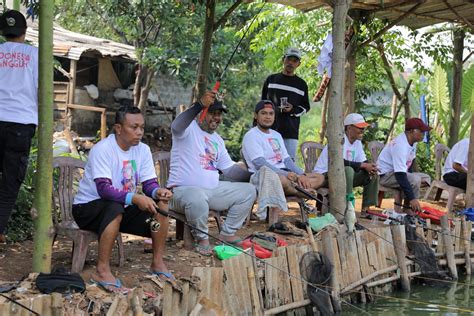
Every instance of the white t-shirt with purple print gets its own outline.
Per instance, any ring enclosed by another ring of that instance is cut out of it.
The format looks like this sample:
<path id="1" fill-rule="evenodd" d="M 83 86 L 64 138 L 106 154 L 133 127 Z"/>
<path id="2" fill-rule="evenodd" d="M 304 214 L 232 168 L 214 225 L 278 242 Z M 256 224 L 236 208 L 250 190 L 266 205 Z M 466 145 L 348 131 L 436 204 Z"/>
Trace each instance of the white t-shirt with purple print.
<path id="1" fill-rule="evenodd" d="M 105 139 L 97 143 L 90 151 L 83 178 L 80 182 L 78 192 L 74 200 L 74 204 L 81 204 L 100 199 L 95 179 L 106 178 L 112 180 L 112 186 L 118 190 L 132 193 L 136 193 L 138 184 L 156 178 L 156 174 L 150 149 L 146 144 L 140 142 L 138 145 L 132 147 L 127 151 L 122 150 L 117 143 L 115 138 L 115 134 L 111 134 Z"/>
<path id="2" fill-rule="evenodd" d="M 285 168 L 284 160 L 289 156 L 285 147 L 281 134 L 274 130 L 269 129 L 269 133 L 264 133 L 257 127 L 253 127 L 244 136 L 242 144 L 242 151 L 246 162 L 248 166 L 249 172 L 256 173 L 256 168 L 252 161 L 258 158 L 262 157 L 271 165 L 279 169 Z"/>
<path id="3" fill-rule="evenodd" d="M 224 170 L 233 166 L 234 162 L 230 157 L 225 147 L 224 139 L 215 132 L 210 134 L 201 129 L 194 119 L 181 135 L 173 135 L 173 144 L 171 152 L 170 173 L 167 187 L 182 186 L 194 186 L 207 189 L 212 189 L 217 187 L 219 183 L 219 175 L 218 170 Z"/>

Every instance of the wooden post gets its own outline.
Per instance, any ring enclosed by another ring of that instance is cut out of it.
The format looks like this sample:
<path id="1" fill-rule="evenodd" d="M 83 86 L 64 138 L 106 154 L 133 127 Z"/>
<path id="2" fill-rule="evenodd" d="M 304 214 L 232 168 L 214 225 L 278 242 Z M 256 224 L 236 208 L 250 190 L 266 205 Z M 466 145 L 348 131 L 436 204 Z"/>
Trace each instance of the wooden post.
<path id="1" fill-rule="evenodd" d="M 101 139 L 105 139 L 106 137 L 107 126 L 106 121 L 106 111 L 103 111 L 101 114 L 101 127 L 100 131 Z"/>
<path id="2" fill-rule="evenodd" d="M 466 267 L 466 273 L 467 275 L 471 275 L 471 269 L 470 250 L 471 230 L 472 229 L 468 229 L 468 226 L 464 215 L 463 217 L 462 215 L 461 220 L 463 241 L 463 244 L 465 253 Z"/>
<path id="3" fill-rule="evenodd" d="M 52 305 L 51 307 L 53 316 L 61 316 L 62 314 L 62 310 L 63 302 L 62 295 L 59 293 L 52 293 Z"/>
<path id="4" fill-rule="evenodd" d="M 394 248 L 397 259 L 398 264 L 400 271 L 400 275 L 401 287 L 403 291 L 408 292 L 410 291 L 410 283 L 408 275 L 408 271 L 406 261 L 406 246 L 405 225 L 391 225 L 391 229 Z"/>
<path id="5" fill-rule="evenodd" d="M 433 240 L 432 233 L 431 221 L 428 217 L 426 220 L 426 226 L 427 230 L 426 235 L 426 241 L 428 244 L 430 248 L 431 248 Z"/>
<path id="6" fill-rule="evenodd" d="M 75 60 L 70 60 L 70 67 L 69 76 L 70 74 L 69 86 L 68 103 L 73 104 L 75 103 L 75 96 L 76 82 L 77 74 L 76 76 L 77 70 L 77 61 Z"/>
<path id="7" fill-rule="evenodd" d="M 330 290 L 332 302 L 332 306 L 335 313 L 341 312 L 340 291 L 339 287 L 341 282 L 339 282 L 335 264 L 335 254 L 333 250 L 333 244 L 336 240 L 333 232 L 326 229 L 321 232 L 322 234 L 322 241 L 323 245 L 324 253 L 328 258 L 332 266 L 333 271 L 332 272 L 330 282 L 330 286 L 328 289 Z"/>
<path id="8" fill-rule="evenodd" d="M 255 273 L 252 268 L 253 267 L 247 267 L 247 275 L 249 286 L 251 302 L 252 310 L 252 314 L 255 315 L 263 315 L 262 310 L 260 304 L 260 300 L 257 291 L 257 289 L 255 277 Z"/>
<path id="9" fill-rule="evenodd" d="M 445 249 L 446 257 L 448 265 L 449 270 L 454 280 L 457 280 L 458 278 L 457 270 L 456 266 L 454 253 L 454 249 L 449 226 L 447 214 L 441 217 L 442 236 Z"/>

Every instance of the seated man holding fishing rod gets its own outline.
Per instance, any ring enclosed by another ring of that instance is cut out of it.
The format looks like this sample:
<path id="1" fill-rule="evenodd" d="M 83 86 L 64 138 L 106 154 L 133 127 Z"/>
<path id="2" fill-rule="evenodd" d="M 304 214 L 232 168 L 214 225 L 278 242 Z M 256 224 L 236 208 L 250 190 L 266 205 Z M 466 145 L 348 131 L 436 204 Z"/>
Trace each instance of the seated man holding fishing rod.
<path id="1" fill-rule="evenodd" d="M 305 197 L 298 191 L 294 188 L 294 183 L 307 190 L 314 190 L 320 187 L 324 181 L 324 177 L 320 174 L 310 174 L 306 175 L 294 162 L 287 152 L 283 139 L 281 134 L 271 128 L 275 120 L 275 107 L 272 101 L 268 100 L 262 100 L 256 104 L 254 112 L 254 127 L 245 134 L 242 144 L 242 153 L 247 164 L 249 172 L 254 173 L 251 180 L 259 189 L 259 209 L 256 215 L 263 221 L 266 217 L 265 207 L 268 206 L 285 211 L 289 210 L 284 195 L 295 195 Z M 267 197 L 261 197 L 266 186 L 276 183 L 272 179 L 280 179 L 278 187 L 272 188 Z M 266 167 L 264 173 L 262 167 Z M 267 171 L 273 171 L 271 174 Z M 272 218 L 269 223 L 272 224 Z"/>
<path id="2" fill-rule="evenodd" d="M 400 189 L 404 198 L 404 209 L 407 214 L 412 215 L 417 212 L 421 212 L 422 208 L 418 200 L 420 188 L 422 181 L 430 182 L 430 177 L 423 173 L 413 172 L 412 168 L 416 155 L 416 149 L 417 143 L 423 140 L 425 132 L 428 132 L 432 129 L 419 118 L 411 118 L 405 121 L 405 131 L 399 135 L 383 148 L 379 156 L 377 163 L 379 168 L 380 184 L 386 187 Z"/>
<path id="3" fill-rule="evenodd" d="M 363 186 L 363 190 L 362 213 L 366 213 L 370 206 L 377 205 L 378 183 L 379 178 L 377 173 L 378 169 L 376 164 L 367 160 L 361 141 L 365 130 L 370 125 L 365 120 L 363 116 L 357 113 L 352 113 L 347 115 L 344 121 L 344 134 L 343 155 L 346 179 L 346 197 L 349 201 L 353 199 L 353 188 L 357 186 Z M 326 145 L 320 155 L 313 171 L 317 173 L 325 175 L 324 187 L 328 186 L 327 176 L 328 170 L 328 146 Z"/>
<path id="4" fill-rule="evenodd" d="M 163 261 L 166 239 L 168 232 L 168 218 L 159 214 L 158 210 L 168 211 L 168 201 L 172 196 L 172 192 L 158 185 L 150 148 L 141 141 L 144 131 L 144 118 L 139 108 L 127 106 L 121 108 L 116 112 L 114 128 L 115 132 L 96 144 L 90 152 L 83 179 L 80 182 L 78 192 L 75 197 L 72 210 L 74 219 L 81 229 L 96 232 L 99 236 L 99 251 L 96 272 L 91 281 L 109 291 L 122 293 L 128 291 L 112 273 L 110 267 L 110 257 L 115 240 L 119 232 L 127 233 L 147 237 L 151 237 L 153 246 L 153 257 L 150 269 L 151 273 L 163 279 L 175 280 Z M 143 193 L 138 192 L 138 185 L 141 184 Z"/>
<path id="5" fill-rule="evenodd" d="M 223 103 L 216 99 L 216 93 L 208 91 L 188 109 L 179 115 L 173 122 L 171 126 L 173 143 L 171 151 L 170 174 L 167 186 L 173 189 L 173 198 L 170 203 L 170 209 L 185 214 L 188 224 L 192 226 L 193 234 L 196 240 L 195 249 L 199 254 L 206 256 L 213 255 L 209 240 L 208 225 L 209 208 L 216 211 L 227 211 L 226 219 L 222 226 L 218 239 L 231 243 L 238 244 L 241 240 L 235 234 L 242 226 L 252 207 L 256 197 L 256 190 L 250 183 L 238 182 L 219 181 L 219 170 L 229 179 L 248 179 L 248 172 L 242 168 L 231 159 L 225 147 L 224 140 L 216 131 L 223 119 L 223 115 L 227 110 Z M 202 120 L 198 117 L 203 113 Z"/>

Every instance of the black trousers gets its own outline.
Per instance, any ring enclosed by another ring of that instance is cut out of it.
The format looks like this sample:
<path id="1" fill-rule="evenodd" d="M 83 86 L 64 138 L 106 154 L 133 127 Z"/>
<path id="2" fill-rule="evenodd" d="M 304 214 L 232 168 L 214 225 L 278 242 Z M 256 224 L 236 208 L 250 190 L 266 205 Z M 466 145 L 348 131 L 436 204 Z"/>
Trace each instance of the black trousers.
<path id="1" fill-rule="evenodd" d="M 467 173 L 451 172 L 450 173 L 446 173 L 443 177 L 444 180 L 448 185 L 457 187 L 466 190 L 467 184 Z"/>
<path id="2" fill-rule="evenodd" d="M 0 121 L 0 234 L 3 234 L 7 225 L 12 209 L 14 205 L 21 185 L 24 179 L 27 170 L 29 153 L 31 144 L 31 140 L 34 135 L 36 127 L 34 124 L 23 124 Z"/>

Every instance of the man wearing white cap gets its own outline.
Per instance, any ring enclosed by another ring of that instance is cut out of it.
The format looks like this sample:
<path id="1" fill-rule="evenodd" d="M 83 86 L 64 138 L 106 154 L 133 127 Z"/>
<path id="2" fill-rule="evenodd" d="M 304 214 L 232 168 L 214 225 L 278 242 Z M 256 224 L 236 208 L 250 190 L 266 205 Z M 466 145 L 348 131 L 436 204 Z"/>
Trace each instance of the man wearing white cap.
<path id="1" fill-rule="evenodd" d="M 300 119 L 301 116 L 310 110 L 308 94 L 308 87 L 305 81 L 294 73 L 299 66 L 301 58 L 301 51 L 295 48 L 289 48 L 283 57 L 283 68 L 282 72 L 271 75 L 265 80 L 262 91 L 262 100 L 271 100 L 278 109 L 276 112 L 276 118 L 272 128 L 281 134 L 286 148 L 290 157 L 295 160 L 298 142 Z"/>
<path id="2" fill-rule="evenodd" d="M 363 116 L 357 113 L 352 113 L 347 115 L 344 121 L 345 134 L 344 136 L 343 155 L 345 168 L 346 182 L 346 195 L 352 195 L 353 187 L 358 186 L 363 186 L 363 192 L 362 211 L 366 211 L 369 207 L 377 204 L 378 185 L 377 164 L 368 161 L 364 152 L 361 140 L 363 136 L 365 129 L 369 124 L 364 120 Z M 313 172 L 324 174 L 326 178 L 324 186 L 328 185 L 327 181 L 328 163 L 328 146 L 326 145 L 317 161 Z"/>

